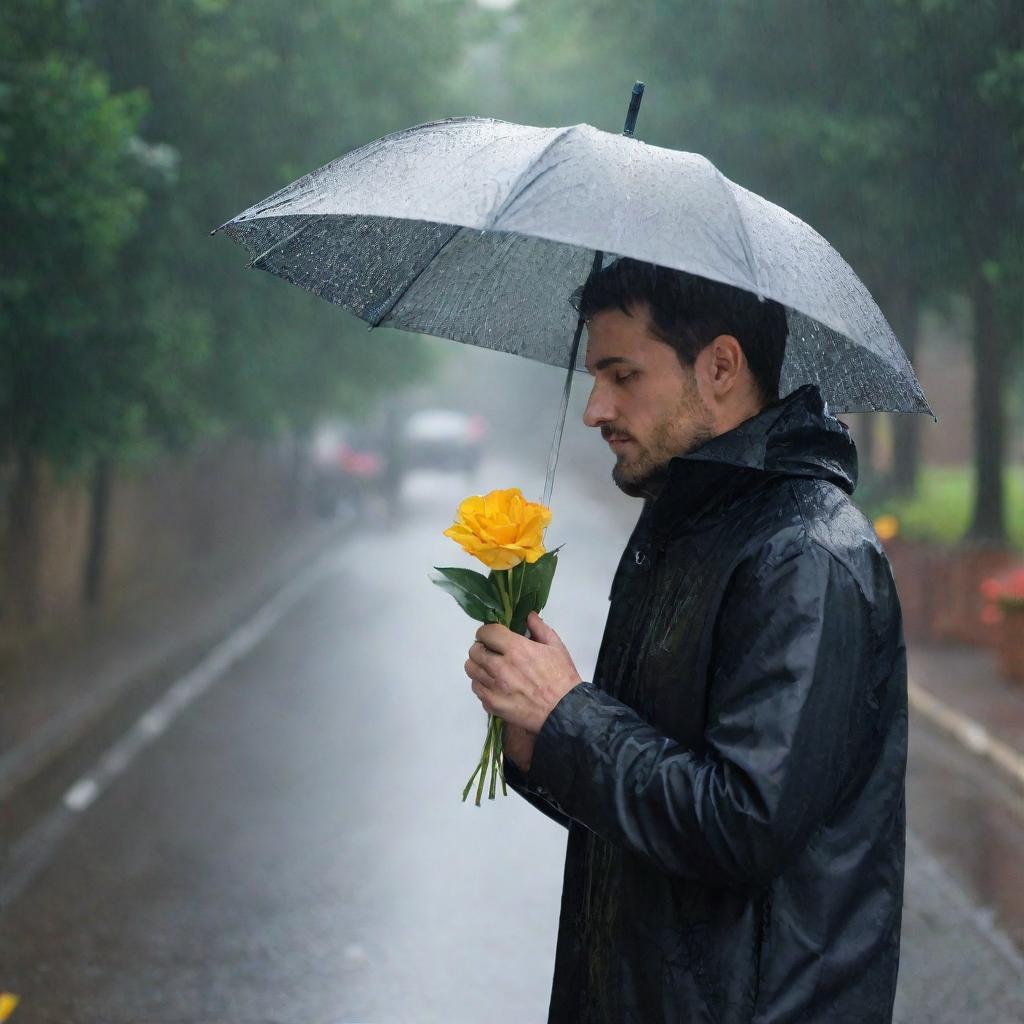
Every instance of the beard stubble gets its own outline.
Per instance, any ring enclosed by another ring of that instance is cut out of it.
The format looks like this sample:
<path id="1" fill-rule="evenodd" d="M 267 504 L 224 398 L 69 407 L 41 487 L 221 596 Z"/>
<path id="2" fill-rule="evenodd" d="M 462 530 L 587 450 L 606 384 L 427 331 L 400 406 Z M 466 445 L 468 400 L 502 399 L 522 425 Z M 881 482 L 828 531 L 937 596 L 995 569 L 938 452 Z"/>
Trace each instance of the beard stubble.
<path id="1" fill-rule="evenodd" d="M 685 384 L 678 405 L 657 423 L 647 444 L 641 445 L 637 441 L 633 447 L 640 449 L 629 459 L 618 457 L 612 471 L 612 480 L 622 492 L 630 496 L 648 499 L 656 497 L 662 490 L 667 479 L 669 464 L 672 458 L 695 451 L 714 436 L 713 423 L 710 411 L 700 397 L 695 383 L 692 379 Z"/>

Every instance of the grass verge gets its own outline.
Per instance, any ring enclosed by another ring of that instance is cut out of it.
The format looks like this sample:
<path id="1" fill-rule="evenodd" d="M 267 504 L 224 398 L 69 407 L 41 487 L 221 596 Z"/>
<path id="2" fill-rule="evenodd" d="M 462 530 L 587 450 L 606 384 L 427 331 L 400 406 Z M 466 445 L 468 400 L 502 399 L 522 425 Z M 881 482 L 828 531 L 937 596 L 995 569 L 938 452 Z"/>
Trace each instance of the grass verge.
<path id="1" fill-rule="evenodd" d="M 859 489 L 854 499 L 864 512 L 874 520 L 884 514 L 895 515 L 899 521 L 901 535 L 909 539 L 954 544 L 962 539 L 969 525 L 973 502 L 975 473 L 972 466 L 926 466 L 921 469 L 916 495 L 906 499 L 891 499 L 867 487 L 862 494 Z M 1024 553 L 1024 466 L 1013 466 L 1006 469 L 1006 523 L 1011 545 Z"/>

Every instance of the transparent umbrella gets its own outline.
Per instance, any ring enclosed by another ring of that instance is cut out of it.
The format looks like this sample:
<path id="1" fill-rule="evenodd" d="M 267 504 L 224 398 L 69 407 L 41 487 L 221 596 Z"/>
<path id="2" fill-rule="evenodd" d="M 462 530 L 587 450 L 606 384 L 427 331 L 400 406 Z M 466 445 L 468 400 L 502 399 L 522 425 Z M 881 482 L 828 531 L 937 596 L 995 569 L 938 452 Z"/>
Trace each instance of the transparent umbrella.
<path id="1" fill-rule="evenodd" d="M 311 172 L 217 228 L 248 249 L 254 265 L 350 310 L 369 324 L 444 337 L 568 369 L 548 466 L 543 502 L 548 505 L 573 371 L 584 371 L 579 345 L 582 325 L 569 297 L 594 269 L 619 257 L 629 257 L 734 285 L 786 306 L 789 330 L 780 386 L 783 395 L 806 383 L 816 383 L 831 411 L 932 412 L 912 368 L 875 301 L 852 269 L 820 234 L 789 212 L 729 180 L 704 156 L 645 144 L 632 137 L 644 85 L 637 82 L 624 132 L 618 136 L 585 124 L 545 129 L 478 117 L 450 118 L 390 134 Z"/>

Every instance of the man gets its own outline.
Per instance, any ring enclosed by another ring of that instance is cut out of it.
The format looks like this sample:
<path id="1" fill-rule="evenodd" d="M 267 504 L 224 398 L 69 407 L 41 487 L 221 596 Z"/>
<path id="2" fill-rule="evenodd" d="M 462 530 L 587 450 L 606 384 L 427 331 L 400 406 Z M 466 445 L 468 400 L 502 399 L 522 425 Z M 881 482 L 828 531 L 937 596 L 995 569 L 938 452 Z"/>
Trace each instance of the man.
<path id="1" fill-rule="evenodd" d="M 526 638 L 495 624 L 481 626 L 465 667 L 485 709 L 505 718 L 506 776 L 519 793 L 569 829 L 550 1018 L 551 1024 L 738 1024 L 864 1024 L 891 1021 L 899 954 L 905 833 L 906 661 L 899 604 L 886 557 L 868 522 L 849 500 L 856 481 L 856 452 L 847 428 L 828 413 L 814 384 L 777 397 L 787 327 L 783 308 L 727 286 L 623 258 L 588 280 L 579 304 L 588 328 L 587 368 L 595 379 L 583 422 L 599 429 L 616 453 L 613 481 L 625 492 L 646 501 L 613 580 L 609 613 L 593 682 L 583 682 L 558 634 L 533 613 Z"/>

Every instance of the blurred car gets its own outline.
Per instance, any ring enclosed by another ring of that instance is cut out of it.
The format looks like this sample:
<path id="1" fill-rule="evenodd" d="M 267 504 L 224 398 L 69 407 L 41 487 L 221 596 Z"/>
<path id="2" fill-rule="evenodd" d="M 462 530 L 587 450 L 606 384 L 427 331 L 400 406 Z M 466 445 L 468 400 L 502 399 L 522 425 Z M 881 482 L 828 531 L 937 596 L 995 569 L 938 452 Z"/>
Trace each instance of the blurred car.
<path id="1" fill-rule="evenodd" d="M 406 469 L 429 469 L 447 471 L 461 471 L 472 475 L 477 469 L 481 459 L 483 442 L 488 430 L 485 418 L 479 414 L 469 414 L 454 410 L 433 408 L 421 410 L 411 414 L 405 422 L 401 440 L 403 462 Z"/>
<path id="2" fill-rule="evenodd" d="M 371 502 L 387 497 L 394 480 L 392 461 L 394 457 L 388 444 L 387 432 L 381 423 L 356 424 L 336 418 L 321 424 L 313 435 L 312 495 L 314 507 L 318 514 L 325 517 L 341 515 L 359 519 L 366 513 Z"/>

